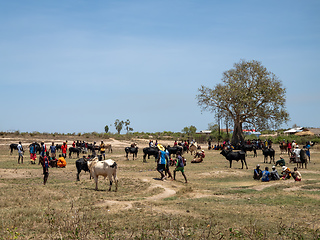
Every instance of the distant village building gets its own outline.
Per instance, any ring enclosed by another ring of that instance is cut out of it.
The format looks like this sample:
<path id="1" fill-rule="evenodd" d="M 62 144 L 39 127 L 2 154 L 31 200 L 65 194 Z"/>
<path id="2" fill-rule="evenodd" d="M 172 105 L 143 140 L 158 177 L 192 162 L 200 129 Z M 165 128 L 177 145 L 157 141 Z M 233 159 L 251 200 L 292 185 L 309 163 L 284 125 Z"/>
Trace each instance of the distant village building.
<path id="1" fill-rule="evenodd" d="M 320 136 L 320 128 L 309 128 L 299 127 L 297 128 L 293 128 L 286 131 L 284 133 L 288 135 L 306 136 Z"/>

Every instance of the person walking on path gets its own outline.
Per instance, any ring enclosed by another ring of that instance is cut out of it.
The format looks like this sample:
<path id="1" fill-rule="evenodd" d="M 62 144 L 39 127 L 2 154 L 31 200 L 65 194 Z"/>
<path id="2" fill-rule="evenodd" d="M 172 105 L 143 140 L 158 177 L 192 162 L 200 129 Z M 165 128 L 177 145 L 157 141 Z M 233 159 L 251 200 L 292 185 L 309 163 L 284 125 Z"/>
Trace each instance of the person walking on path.
<path id="1" fill-rule="evenodd" d="M 161 144 L 157 144 L 157 146 L 159 150 L 158 159 L 156 160 L 157 162 L 157 171 L 159 172 L 161 176 L 161 180 L 164 180 L 166 178 L 164 173 L 166 169 L 166 162 L 168 161 L 168 157 L 165 151 L 165 149 Z"/>
<path id="2" fill-rule="evenodd" d="M 181 155 L 181 153 L 179 150 L 177 153 L 177 160 L 176 167 L 173 172 L 174 174 L 173 180 L 176 180 L 176 172 L 179 171 L 181 172 L 185 180 L 185 183 L 187 183 L 187 179 L 185 174 L 184 171 L 184 165 L 185 167 L 184 161 Z"/>
<path id="3" fill-rule="evenodd" d="M 20 164 L 20 159 L 21 157 L 21 162 L 23 165 L 23 152 L 24 152 L 23 148 L 21 144 L 21 141 L 19 141 L 19 143 L 17 147 L 18 151 L 18 155 L 19 153 L 18 158 L 18 164 Z"/>

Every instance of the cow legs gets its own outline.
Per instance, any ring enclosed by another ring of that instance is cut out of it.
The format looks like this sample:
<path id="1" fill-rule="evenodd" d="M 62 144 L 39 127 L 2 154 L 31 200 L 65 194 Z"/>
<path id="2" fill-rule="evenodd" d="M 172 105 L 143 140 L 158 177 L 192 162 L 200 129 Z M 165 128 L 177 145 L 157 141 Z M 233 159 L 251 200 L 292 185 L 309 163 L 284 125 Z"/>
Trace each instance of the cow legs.
<path id="1" fill-rule="evenodd" d="M 230 169 L 232 166 L 232 160 L 229 160 L 230 164 Z"/>

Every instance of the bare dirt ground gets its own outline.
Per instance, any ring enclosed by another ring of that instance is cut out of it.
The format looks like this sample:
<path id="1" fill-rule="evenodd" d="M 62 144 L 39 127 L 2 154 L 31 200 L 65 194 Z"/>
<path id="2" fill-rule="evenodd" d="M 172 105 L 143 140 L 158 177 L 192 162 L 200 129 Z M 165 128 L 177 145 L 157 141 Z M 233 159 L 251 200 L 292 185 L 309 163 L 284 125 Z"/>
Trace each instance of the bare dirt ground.
<path id="1" fill-rule="evenodd" d="M 48 147 L 53 142 L 60 144 L 67 140 L 69 148 L 74 140 L 69 136 L 62 139 L 49 137 L 40 139 L 28 137 L 24 138 L 0 138 L 0 188 L 13 188 L 22 183 L 36 189 L 40 189 L 42 193 L 58 199 L 66 198 L 65 202 L 76 202 L 83 197 L 83 192 L 89 196 L 94 194 L 92 205 L 98 211 L 112 214 L 149 212 L 160 214 L 166 213 L 171 215 L 204 219 L 210 214 L 218 215 L 221 221 L 228 221 L 228 224 L 235 224 L 230 219 L 234 218 L 241 223 L 241 218 L 251 217 L 252 209 L 258 210 L 262 206 L 269 206 L 280 214 L 285 208 L 288 214 L 292 211 L 293 207 L 280 203 L 281 208 L 273 204 L 273 199 L 288 195 L 292 197 L 301 196 L 308 201 L 308 208 L 320 209 L 317 203 L 320 199 L 320 174 L 320 151 L 316 148 L 311 150 L 312 159 L 307 169 L 299 169 L 303 178 L 302 182 L 296 182 L 292 180 L 269 182 L 265 183 L 252 180 L 253 170 L 258 162 L 264 169 L 265 165 L 271 168 L 271 164 L 263 164 L 262 154 L 258 150 L 258 157 L 254 158 L 252 153 L 248 152 L 247 161 L 249 169 L 241 169 L 241 162 L 234 162 L 230 170 L 228 161 L 221 156 L 219 151 L 206 150 L 206 157 L 203 163 L 191 164 L 193 157 L 190 153 L 183 153 L 187 160 L 186 173 L 188 184 L 184 183 L 183 175 L 177 171 L 177 181 L 166 180 L 162 181 L 158 179 L 160 175 L 156 170 L 156 165 L 154 157 L 150 157 L 146 164 L 142 162 L 142 149 L 148 146 L 149 139 L 134 139 L 130 141 L 111 139 L 102 139 L 105 143 L 112 145 L 113 153 L 107 153 L 106 158 L 114 159 L 118 164 L 119 187 L 118 192 L 107 192 L 109 181 L 99 177 L 99 191 L 94 191 L 94 181 L 89 179 L 89 173 L 81 172 L 80 177 L 80 182 L 76 182 L 76 169 L 74 163 L 77 157 L 67 158 L 67 167 L 62 169 L 51 168 L 47 186 L 42 186 L 42 168 L 37 164 L 32 166 L 28 161 L 27 145 L 35 141 L 39 142 L 44 141 Z M 24 164 L 17 165 L 17 150 L 10 156 L 8 147 L 10 143 L 17 143 L 21 140 L 25 150 L 25 157 Z M 130 155 L 128 161 L 125 157 L 124 148 L 134 142 L 139 146 L 138 159 L 133 161 Z M 319 219 L 313 216 L 313 210 L 306 214 L 306 209 L 301 215 L 302 219 L 307 218 L 314 226 L 318 226 L 315 222 Z M 240 217 L 230 216 L 228 220 L 223 220 L 225 214 L 237 213 Z M 174 145 L 172 140 L 159 141 L 164 145 Z M 95 141 L 99 144 L 101 139 L 83 139 L 91 143 Z M 276 160 L 281 156 L 276 146 Z M 206 144 L 200 144 L 201 148 L 206 149 Z M 66 186 L 66 190 L 61 190 L 61 186 Z M 296 165 L 290 164 L 291 169 Z M 279 166 L 277 171 L 281 172 Z M 270 215 L 270 222 L 273 221 Z"/>

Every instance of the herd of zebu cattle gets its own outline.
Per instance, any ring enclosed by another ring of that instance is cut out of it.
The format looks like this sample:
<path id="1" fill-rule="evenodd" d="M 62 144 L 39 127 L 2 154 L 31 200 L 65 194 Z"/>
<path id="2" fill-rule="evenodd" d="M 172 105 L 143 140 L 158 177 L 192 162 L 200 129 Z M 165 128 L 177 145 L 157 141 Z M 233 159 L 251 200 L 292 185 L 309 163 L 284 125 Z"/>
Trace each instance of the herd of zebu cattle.
<path id="1" fill-rule="evenodd" d="M 113 181 L 116 183 L 116 191 L 118 181 L 116 173 L 117 167 L 117 163 L 110 159 L 103 161 L 101 155 L 89 155 L 88 158 L 84 157 L 77 160 L 75 163 L 77 170 L 77 180 L 80 180 L 79 176 L 81 171 L 90 172 L 90 180 L 92 176 L 95 180 L 96 186 L 96 191 L 98 188 L 98 176 L 108 177 L 110 182 L 110 191 Z M 254 144 L 243 144 L 233 147 L 229 145 L 222 146 L 220 154 L 224 156 L 230 163 L 230 169 L 232 166 L 232 161 L 241 161 L 243 170 L 244 163 L 247 169 L 248 169 L 246 161 L 247 152 L 253 152 L 253 157 L 257 157 L 257 150 L 260 149 L 264 157 L 264 163 L 267 163 L 268 158 L 275 164 L 275 151 L 271 146 L 259 148 Z M 178 151 L 182 153 L 189 152 L 192 154 L 201 148 L 194 145 L 171 146 L 167 146 L 166 149 L 170 155 L 175 155 Z M 89 150 L 93 153 L 96 151 L 100 151 L 100 146 L 93 144 L 87 144 L 87 149 L 80 147 L 68 147 L 70 159 L 75 152 L 78 158 L 80 153 L 85 153 L 84 150 Z M 159 155 L 159 151 L 157 147 L 145 147 L 143 150 L 143 161 L 146 162 L 146 157 L 150 158 L 152 155 L 156 160 Z M 128 154 L 133 154 L 133 161 L 137 156 L 139 148 L 134 143 L 130 147 L 125 147 L 126 158 L 129 160 Z M 300 162 L 306 165 L 307 163 L 307 157 L 303 149 L 300 153 Z M 17 149 L 18 144 L 10 144 L 10 153 Z M 31 143 L 36 147 L 36 151 L 40 154 L 41 150 L 40 144 L 36 143 Z M 106 148 L 108 152 L 112 152 L 111 144 L 107 144 Z M 288 150 L 283 148 L 283 144 L 279 145 L 282 154 L 285 149 L 289 154 Z M 57 151 L 61 150 L 62 145 L 56 144 Z"/>

